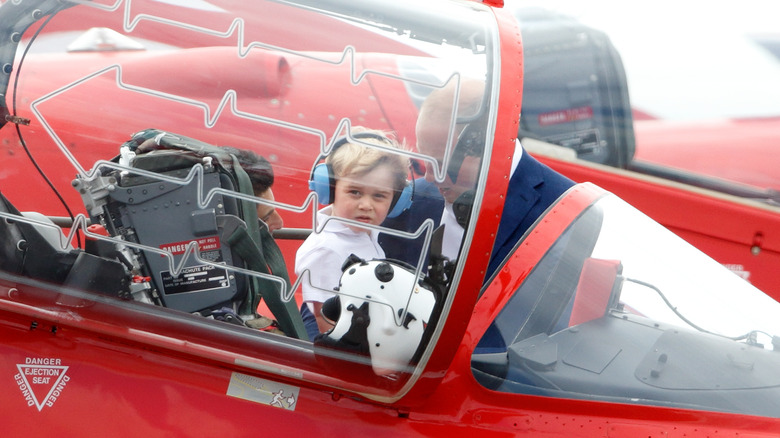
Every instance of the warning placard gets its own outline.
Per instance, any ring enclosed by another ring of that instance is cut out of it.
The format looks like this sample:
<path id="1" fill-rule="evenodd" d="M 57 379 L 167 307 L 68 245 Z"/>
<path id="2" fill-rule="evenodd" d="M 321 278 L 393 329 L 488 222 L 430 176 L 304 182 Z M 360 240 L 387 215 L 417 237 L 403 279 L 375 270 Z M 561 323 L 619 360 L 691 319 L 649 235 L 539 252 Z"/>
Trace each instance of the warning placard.
<path id="1" fill-rule="evenodd" d="M 220 268 L 210 265 L 200 265 L 184 268 L 178 276 L 172 276 L 169 271 L 162 271 L 161 276 L 164 292 L 169 295 L 173 294 L 200 291 L 230 287 L 230 281 L 227 269 Z"/>
<path id="2" fill-rule="evenodd" d="M 61 360 L 56 358 L 26 358 L 25 364 L 17 364 L 18 373 L 14 377 L 17 384 L 28 406 L 35 406 L 40 412 L 45 406 L 52 407 L 59 397 L 70 379 L 66 374 L 68 367 L 61 364 Z"/>
<path id="3" fill-rule="evenodd" d="M 211 236 L 194 240 L 197 244 L 200 252 L 212 251 L 220 249 L 220 241 L 218 236 Z M 164 244 L 159 246 L 160 250 L 169 251 L 173 255 L 178 255 L 182 254 L 186 251 L 187 245 L 193 240 L 186 240 L 188 241 L 175 242 Z"/>
<path id="4" fill-rule="evenodd" d="M 592 119 L 594 114 L 591 106 L 583 106 L 582 107 L 570 108 L 539 114 L 538 119 L 539 126 L 547 126 L 578 121 L 588 119 Z"/>

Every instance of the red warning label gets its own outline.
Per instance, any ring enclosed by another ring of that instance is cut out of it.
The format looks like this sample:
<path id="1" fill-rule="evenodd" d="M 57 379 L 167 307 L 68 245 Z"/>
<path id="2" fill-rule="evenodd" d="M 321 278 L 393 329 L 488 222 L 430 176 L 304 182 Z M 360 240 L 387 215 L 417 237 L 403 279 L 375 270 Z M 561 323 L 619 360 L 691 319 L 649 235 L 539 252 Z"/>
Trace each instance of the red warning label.
<path id="1" fill-rule="evenodd" d="M 200 253 L 220 249 L 220 241 L 218 236 L 213 236 L 194 240 L 198 245 Z M 192 240 L 177 242 L 160 245 L 159 249 L 166 251 L 170 251 L 172 255 L 178 255 L 183 254 L 186 250 L 187 246 Z"/>
<path id="2" fill-rule="evenodd" d="M 572 108 L 545 113 L 538 115 L 539 126 L 546 126 L 583 120 L 593 118 L 593 109 L 589 106 L 581 106 L 583 107 Z"/>

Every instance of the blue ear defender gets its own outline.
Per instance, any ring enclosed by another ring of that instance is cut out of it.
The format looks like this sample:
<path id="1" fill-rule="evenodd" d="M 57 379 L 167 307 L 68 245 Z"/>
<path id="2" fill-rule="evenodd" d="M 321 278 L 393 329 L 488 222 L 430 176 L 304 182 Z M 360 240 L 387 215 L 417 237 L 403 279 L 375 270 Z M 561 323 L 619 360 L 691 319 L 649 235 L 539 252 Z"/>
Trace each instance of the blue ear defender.
<path id="1" fill-rule="evenodd" d="M 410 208 L 413 200 L 414 184 L 413 179 L 411 183 L 407 182 L 404 188 L 398 196 L 395 196 L 389 212 L 387 217 L 394 218 L 398 216 L 406 210 Z"/>
<path id="2" fill-rule="evenodd" d="M 317 194 L 318 198 L 318 202 L 322 205 L 329 205 L 335 200 L 335 176 L 331 166 L 326 163 L 320 163 L 315 166 L 311 173 L 309 183 L 309 189 Z M 395 218 L 410 207 L 413 199 L 413 183 L 407 183 L 400 193 L 395 193 L 388 215 L 389 218 Z M 352 138 L 358 139 L 363 138 L 368 138 L 386 142 L 390 141 L 386 137 L 373 133 L 367 132 L 353 134 Z M 330 153 L 334 153 L 337 148 L 345 144 L 350 140 L 346 136 L 336 141 Z"/>
<path id="3" fill-rule="evenodd" d="M 309 189 L 317 194 L 319 203 L 323 205 L 327 205 L 332 203 L 335 196 L 335 178 L 331 166 L 325 163 L 319 163 L 312 171 L 309 183 Z"/>

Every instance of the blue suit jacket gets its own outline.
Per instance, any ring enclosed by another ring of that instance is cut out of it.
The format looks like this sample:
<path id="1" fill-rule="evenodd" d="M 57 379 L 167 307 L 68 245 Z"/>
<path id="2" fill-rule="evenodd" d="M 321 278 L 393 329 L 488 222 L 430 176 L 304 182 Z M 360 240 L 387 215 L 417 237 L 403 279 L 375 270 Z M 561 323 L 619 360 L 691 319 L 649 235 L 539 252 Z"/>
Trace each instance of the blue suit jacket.
<path id="1" fill-rule="evenodd" d="M 525 150 L 510 180 L 502 215 L 485 279 L 487 281 L 502 263 L 525 233 L 546 210 L 553 203 L 568 189 L 573 186 L 574 182 L 539 162 Z"/>
<path id="2" fill-rule="evenodd" d="M 444 206 L 444 200 L 435 184 L 427 181 L 423 178 L 418 178 L 414 182 L 412 202 L 411 207 L 395 218 L 388 218 L 383 222 L 382 226 L 398 230 L 413 232 L 417 231 L 424 221 L 429 218 L 433 220 L 434 225 L 433 229 L 439 226 Z M 385 252 L 387 258 L 403 261 L 414 266 L 418 263 L 425 239 L 424 235 L 412 241 L 380 232 L 379 242 Z"/>
<path id="3" fill-rule="evenodd" d="M 526 150 L 523 154 L 510 180 L 502 215 L 485 279 L 487 281 L 538 217 L 569 188 L 574 185 L 573 181 L 557 173 L 531 156 Z M 415 181 L 414 196 L 411 207 L 396 218 L 386 220 L 382 225 L 390 228 L 407 231 L 416 231 L 426 218 L 431 218 L 438 227 L 444 206 L 444 201 L 435 185 L 421 178 Z M 416 265 L 420 257 L 424 236 L 412 241 L 380 233 L 379 241 L 388 257 Z"/>

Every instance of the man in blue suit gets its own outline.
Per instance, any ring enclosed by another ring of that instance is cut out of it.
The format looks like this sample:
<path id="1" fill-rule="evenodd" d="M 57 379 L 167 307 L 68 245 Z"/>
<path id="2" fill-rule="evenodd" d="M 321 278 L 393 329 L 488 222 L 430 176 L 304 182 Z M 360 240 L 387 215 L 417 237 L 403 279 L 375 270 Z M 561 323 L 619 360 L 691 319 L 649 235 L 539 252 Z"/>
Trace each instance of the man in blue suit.
<path id="1" fill-rule="evenodd" d="M 518 142 L 515 155 L 521 154 L 518 164 L 513 170 L 509 183 L 505 202 L 499 226 L 488 267 L 486 281 L 501 264 L 524 234 L 545 211 L 551 205 L 567 190 L 574 185 L 574 182 L 539 162 L 533 157 L 522 149 Z"/>
<path id="2" fill-rule="evenodd" d="M 435 225 L 444 224 L 443 254 L 453 259 L 451 247 L 459 248 L 466 221 L 459 213 L 458 203 L 468 198 L 476 186 L 483 151 L 486 108 L 482 108 L 484 88 L 484 82 L 473 80 L 465 80 L 460 83 L 457 98 L 457 112 L 458 122 L 465 120 L 469 122 L 456 125 L 455 142 L 444 181 L 434 181 L 433 163 L 427 163 L 425 182 L 418 180 L 414 191 L 426 191 L 428 201 L 423 201 L 422 196 L 415 197 L 411 208 L 386 226 L 398 229 L 415 230 L 428 218 L 432 219 Z M 544 211 L 563 193 L 575 183 L 552 170 L 525 152 L 518 141 L 513 159 L 511 176 L 502 215 L 490 260 L 485 280 L 489 279 L 528 229 Z M 417 145 L 419 152 L 435 158 L 442 164 L 447 147 L 447 141 L 453 110 L 457 82 L 453 81 L 441 89 L 433 91 L 422 104 L 416 127 Z M 392 242 L 392 235 L 380 239 L 387 256 L 415 264 L 420 257 L 421 239 L 415 244 Z M 431 193 L 431 183 L 438 187 L 440 198 Z M 469 143 L 470 133 L 474 140 Z"/>

